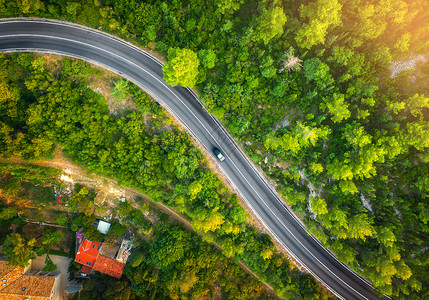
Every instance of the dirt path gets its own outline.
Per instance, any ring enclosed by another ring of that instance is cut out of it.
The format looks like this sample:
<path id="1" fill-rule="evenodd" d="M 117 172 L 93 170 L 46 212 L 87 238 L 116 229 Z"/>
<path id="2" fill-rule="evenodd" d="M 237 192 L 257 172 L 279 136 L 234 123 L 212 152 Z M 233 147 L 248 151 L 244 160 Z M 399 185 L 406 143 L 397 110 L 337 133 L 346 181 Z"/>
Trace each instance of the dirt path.
<path id="1" fill-rule="evenodd" d="M 123 197 L 127 199 L 133 199 L 138 196 L 142 198 L 146 201 L 154 205 L 163 212 L 171 216 L 176 220 L 185 225 L 187 229 L 192 229 L 190 222 L 185 218 L 168 207 L 160 203 L 154 201 L 134 188 L 119 186 L 115 180 L 93 173 L 85 167 L 78 166 L 63 156 L 61 149 L 56 149 L 53 160 L 43 160 L 28 162 L 18 158 L 0 159 L 0 162 L 9 163 L 7 162 L 22 164 L 30 164 L 46 167 L 50 167 L 63 170 L 68 176 L 62 176 L 63 179 L 70 180 L 74 183 L 78 183 L 97 190 L 100 195 L 105 195 L 103 202 L 109 201 L 113 198 L 116 199 L 120 197 Z"/>
<path id="2" fill-rule="evenodd" d="M 110 202 L 119 197 L 125 197 L 133 207 L 139 209 L 140 205 L 133 200 L 138 196 L 150 204 L 152 204 L 160 211 L 169 215 L 171 219 L 183 224 L 187 230 L 197 233 L 193 228 L 189 220 L 182 215 L 161 203 L 154 201 L 134 188 L 119 186 L 115 180 L 90 172 L 87 168 L 78 166 L 71 161 L 65 158 L 61 150 L 57 148 L 54 154 L 54 158 L 51 160 L 44 160 L 34 161 L 30 163 L 18 158 L 0 159 L 0 162 L 8 163 L 29 164 L 60 169 L 64 171 L 74 183 L 78 183 L 97 190 L 99 194 L 104 194 L 103 202 Z M 243 262 L 239 262 L 239 266 L 247 273 L 259 281 L 259 277 L 246 266 Z M 282 299 L 273 293 L 274 289 L 270 284 L 263 283 L 268 293 L 274 298 Z M 219 244 L 212 242 L 210 244 L 217 248 L 220 251 L 224 250 Z M 115 203 L 108 203 L 113 207 Z"/>

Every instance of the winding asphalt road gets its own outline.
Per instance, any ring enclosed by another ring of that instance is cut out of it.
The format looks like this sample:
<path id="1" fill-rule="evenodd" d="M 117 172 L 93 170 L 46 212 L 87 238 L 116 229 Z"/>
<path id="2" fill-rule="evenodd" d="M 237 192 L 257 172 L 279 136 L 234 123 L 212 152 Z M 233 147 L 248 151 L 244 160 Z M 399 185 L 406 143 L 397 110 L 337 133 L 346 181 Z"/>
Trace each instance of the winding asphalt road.
<path id="1" fill-rule="evenodd" d="M 210 153 L 215 146 L 222 151 L 226 158 L 224 162 L 219 162 L 220 167 L 228 179 L 245 200 L 253 211 L 291 255 L 338 297 L 344 299 L 381 299 L 371 285 L 351 271 L 341 263 L 312 236 L 308 235 L 303 225 L 282 202 L 275 191 L 260 175 L 252 163 L 243 154 L 234 141 L 217 120 L 207 113 L 191 90 L 181 87 L 170 87 L 162 78 L 162 64 L 153 57 L 133 46 L 100 32 L 71 24 L 52 21 L 21 19 L 0 21 L 0 52 L 46 52 L 81 58 L 103 66 L 118 73 L 135 83 L 155 98 L 177 118 Z"/>

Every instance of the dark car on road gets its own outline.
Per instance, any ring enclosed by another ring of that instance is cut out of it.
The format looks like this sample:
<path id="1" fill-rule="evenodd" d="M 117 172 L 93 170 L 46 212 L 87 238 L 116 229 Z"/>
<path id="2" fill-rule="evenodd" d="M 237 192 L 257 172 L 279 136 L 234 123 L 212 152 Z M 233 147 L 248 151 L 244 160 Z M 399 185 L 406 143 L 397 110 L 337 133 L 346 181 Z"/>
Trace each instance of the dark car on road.
<path id="1" fill-rule="evenodd" d="M 217 157 L 220 161 L 224 161 L 225 159 L 224 155 L 222 154 L 218 148 L 214 148 L 213 151 Z"/>

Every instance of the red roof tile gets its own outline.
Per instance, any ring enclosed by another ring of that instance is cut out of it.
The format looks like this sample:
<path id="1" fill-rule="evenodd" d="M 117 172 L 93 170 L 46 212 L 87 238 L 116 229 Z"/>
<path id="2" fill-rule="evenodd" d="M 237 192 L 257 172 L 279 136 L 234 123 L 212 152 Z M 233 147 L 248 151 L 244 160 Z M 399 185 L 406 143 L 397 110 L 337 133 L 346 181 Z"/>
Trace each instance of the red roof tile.
<path id="1" fill-rule="evenodd" d="M 116 261 L 104 256 L 100 255 L 99 255 L 93 267 L 93 269 L 100 272 L 116 278 L 118 279 L 121 277 L 125 264 Z"/>
<path id="2" fill-rule="evenodd" d="M 90 269 L 92 268 L 86 265 L 84 265 L 81 269 L 81 273 L 83 273 L 87 275 L 89 275 L 92 269 Z"/>
<path id="3" fill-rule="evenodd" d="M 43 277 L 35 276 L 23 275 L 0 291 L 0 299 L 23 299 L 27 298 L 34 299 L 50 299 L 53 292 L 54 286 L 56 279 L 54 278 Z"/>
<path id="4" fill-rule="evenodd" d="M 102 243 L 96 242 L 92 242 L 88 239 L 84 238 L 79 247 L 78 252 L 77 252 L 75 261 L 84 265 L 86 265 L 92 268 L 93 267 L 100 250 L 102 245 Z"/>
<path id="5" fill-rule="evenodd" d="M 20 277 L 21 277 L 25 270 L 19 267 L 15 267 L 8 264 L 10 262 L 6 261 L 0 261 L 0 281 L 1 279 L 0 291 Z"/>

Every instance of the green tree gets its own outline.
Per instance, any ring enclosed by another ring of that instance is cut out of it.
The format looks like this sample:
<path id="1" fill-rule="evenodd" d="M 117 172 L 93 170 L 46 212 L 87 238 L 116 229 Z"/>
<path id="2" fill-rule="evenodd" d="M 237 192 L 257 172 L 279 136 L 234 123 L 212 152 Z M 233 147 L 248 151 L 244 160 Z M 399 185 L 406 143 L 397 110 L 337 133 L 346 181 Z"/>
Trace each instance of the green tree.
<path id="1" fill-rule="evenodd" d="M 132 289 L 127 281 L 120 281 L 116 279 L 106 276 L 101 277 L 91 278 L 83 282 L 83 289 L 72 299 L 89 300 L 97 299 L 116 300 L 129 300 L 136 299 L 135 295 Z M 133 288 L 137 289 L 138 283 L 133 281 Z M 157 280 L 151 282 L 154 283 L 158 283 Z M 140 283 L 140 279 L 138 282 Z"/>
<path id="2" fill-rule="evenodd" d="M 397 240 L 397 239 L 394 233 L 390 228 L 386 227 L 379 227 L 381 228 L 377 228 L 377 232 L 376 237 L 380 244 L 382 244 L 386 247 L 392 247 L 393 245 Z"/>
<path id="3" fill-rule="evenodd" d="M 135 3 L 135 11 L 128 16 L 130 17 L 128 20 L 127 25 L 135 30 L 145 34 L 143 35 L 149 40 L 155 40 L 158 31 L 162 25 L 162 21 L 161 16 L 156 5 L 150 3 L 144 2 Z"/>
<path id="4" fill-rule="evenodd" d="M 10 119 L 11 118 L 17 118 L 19 114 L 19 107 L 20 109 L 19 100 L 20 96 L 19 95 L 19 90 L 10 85 L 4 78 L 0 78 L 0 115 L 4 118 Z"/>
<path id="5" fill-rule="evenodd" d="M 328 213 L 327 205 L 325 201 L 319 197 L 316 197 L 311 200 L 311 208 L 315 213 L 319 215 L 323 215 Z"/>
<path id="6" fill-rule="evenodd" d="M 355 184 L 350 180 L 346 180 L 348 181 L 342 181 L 339 183 L 339 187 L 340 187 L 342 192 L 346 194 L 354 194 L 359 192 Z"/>
<path id="7" fill-rule="evenodd" d="M 371 143 L 372 141 L 372 136 L 368 134 L 365 130 L 365 128 L 358 123 L 354 122 L 351 124 L 346 124 L 343 135 L 344 137 L 351 146 L 356 149 L 363 147 Z M 340 105 L 344 104 L 339 101 L 334 101 L 334 103 L 336 103 Z M 342 113 L 342 116 L 344 116 L 344 113 Z M 338 109 L 341 110 L 345 110 L 343 109 Z M 328 106 L 328 110 L 330 111 Z"/>
<path id="8" fill-rule="evenodd" d="M 338 236 L 336 237 L 341 238 L 346 238 L 345 231 L 342 229 L 348 229 L 348 216 L 346 212 L 342 210 L 337 208 L 333 208 L 329 214 L 328 217 L 331 222 L 332 220 L 332 226 L 328 226 L 326 227 L 333 228 L 333 234 Z"/>
<path id="9" fill-rule="evenodd" d="M 291 151 L 295 153 L 297 153 L 301 150 L 301 146 L 299 138 L 292 132 L 288 132 L 279 138 L 275 137 L 274 134 L 270 133 L 267 137 L 265 141 L 265 146 L 269 149 L 274 149 L 274 150 L 281 146 L 281 148 L 287 151 Z"/>
<path id="10" fill-rule="evenodd" d="M 9 261 L 9 264 L 23 268 L 29 265 L 29 260 L 35 258 L 35 254 L 33 248 L 36 242 L 35 238 L 27 240 L 20 235 L 21 234 L 13 233 L 7 236 L 1 249 L 4 254 Z"/>
<path id="11" fill-rule="evenodd" d="M 108 285 L 103 296 L 103 299 L 110 300 L 125 300 L 134 299 L 132 291 L 130 287 L 126 281 L 115 281 Z"/>
<path id="12" fill-rule="evenodd" d="M 409 50 L 411 35 L 409 32 L 405 32 L 407 33 L 402 34 L 399 40 L 395 43 L 394 47 L 398 52 L 405 53 Z"/>
<path id="13" fill-rule="evenodd" d="M 215 67 L 216 58 L 216 54 L 213 50 L 207 49 L 203 49 L 199 51 L 198 52 L 198 56 L 200 60 L 201 64 L 209 69 Z"/>
<path id="14" fill-rule="evenodd" d="M 86 187 L 82 186 L 77 186 L 74 191 L 73 193 L 73 197 L 70 199 L 69 203 L 71 208 L 75 211 L 86 212 L 84 213 L 90 215 L 93 211 L 93 191 L 92 191 Z"/>
<path id="15" fill-rule="evenodd" d="M 328 65 L 324 63 L 318 58 L 312 58 L 304 61 L 303 69 L 305 77 L 310 81 L 312 80 L 317 81 L 323 81 L 327 78 L 329 77 L 329 71 L 330 69 Z"/>
<path id="16" fill-rule="evenodd" d="M 174 299 L 180 298 L 180 295 L 188 293 L 191 289 L 198 281 L 199 279 L 196 274 L 196 270 L 195 269 L 193 270 L 183 271 L 178 274 L 175 278 L 174 281 L 167 283 L 167 289 L 169 290 L 171 298 Z"/>
<path id="17" fill-rule="evenodd" d="M 45 262 L 45 267 L 43 268 L 43 272 L 52 272 L 56 270 L 57 268 L 57 267 L 49 256 L 50 255 L 46 255 Z"/>
<path id="18" fill-rule="evenodd" d="M 294 133 L 297 137 L 302 147 L 315 146 L 317 141 L 320 139 L 326 139 L 328 135 L 329 135 L 331 131 L 329 127 L 325 126 L 320 127 L 322 128 L 308 126 L 307 124 L 298 121 L 294 129 Z"/>
<path id="19" fill-rule="evenodd" d="M 374 235 L 376 233 L 372 225 L 371 226 L 372 221 L 369 218 L 367 214 L 358 214 L 354 216 L 349 220 L 348 236 L 353 239 L 361 239 L 365 241 L 366 237 Z"/>
<path id="20" fill-rule="evenodd" d="M 25 14 L 32 14 L 38 12 L 39 10 L 43 10 L 46 8 L 45 7 L 42 1 L 38 0 L 17 0 L 15 4 L 18 7 L 19 11 Z"/>
<path id="21" fill-rule="evenodd" d="M 201 181 L 200 180 L 192 182 L 189 186 L 189 193 L 188 191 L 191 200 L 195 199 L 200 192 L 202 191 L 203 187 L 203 185 Z"/>
<path id="22" fill-rule="evenodd" d="M 197 54 L 191 50 L 187 49 L 171 48 L 168 50 L 167 63 L 163 67 L 164 78 L 169 85 L 175 86 L 179 84 L 186 87 L 192 87 L 196 84 L 196 80 L 198 73 L 198 67 L 200 63 Z"/>
<path id="23" fill-rule="evenodd" d="M 235 11 L 239 9 L 242 3 L 243 5 L 244 1 L 245 0 L 215 0 L 215 3 L 218 8 L 217 11 L 218 12 L 221 14 L 227 15 L 231 14 Z"/>
<path id="24" fill-rule="evenodd" d="M 335 240 L 332 244 L 332 248 L 336 253 L 338 258 L 343 262 L 347 264 L 350 264 L 356 260 L 356 255 L 354 249 L 348 245 L 338 240 Z"/>
<path id="25" fill-rule="evenodd" d="M 324 170 L 323 165 L 319 163 L 312 162 L 310 166 L 310 170 L 314 173 L 319 174 L 323 172 Z"/>
<path id="26" fill-rule="evenodd" d="M 56 221 L 59 225 L 64 225 L 67 221 L 68 220 L 66 216 L 59 214 L 58 216 L 57 214 Z"/>
<path id="27" fill-rule="evenodd" d="M 418 122 L 407 123 L 406 125 L 407 129 L 407 134 L 405 138 L 406 143 L 416 148 L 417 150 L 422 151 L 429 147 L 429 122 L 425 121 L 420 121 Z"/>
<path id="28" fill-rule="evenodd" d="M 272 257 L 273 253 L 273 251 L 272 250 L 268 248 L 264 248 L 261 252 L 261 257 L 265 260 L 270 259 Z"/>
<path id="29" fill-rule="evenodd" d="M 173 227 L 169 229 L 167 227 L 162 229 L 161 233 L 156 240 L 150 244 L 149 255 L 149 260 L 155 265 L 162 269 L 164 269 L 173 264 L 181 260 L 185 255 L 191 245 L 187 243 L 189 243 L 189 235 L 185 232 L 176 227 Z M 168 229 L 168 232 L 164 231 Z"/>
<path id="30" fill-rule="evenodd" d="M 62 231 L 51 230 L 46 228 L 44 231 L 44 236 L 40 239 L 42 246 L 36 250 L 36 253 L 40 256 L 46 253 L 48 256 L 50 251 L 53 244 L 59 244 L 63 235 Z"/>
<path id="31" fill-rule="evenodd" d="M 245 210 L 240 206 L 236 205 L 234 205 L 231 209 L 227 210 L 229 211 L 228 216 L 231 221 L 235 224 L 240 224 L 244 222 L 246 218 L 247 214 Z"/>
<path id="32" fill-rule="evenodd" d="M 324 110 L 325 106 L 329 113 L 333 115 L 332 120 L 334 123 L 338 123 L 344 120 L 346 120 L 351 116 L 351 112 L 350 112 L 348 103 L 345 102 L 344 95 L 336 93 L 334 93 L 332 97 L 332 99 L 325 99 L 325 103 L 320 105 L 320 107 Z"/>
<path id="33" fill-rule="evenodd" d="M 220 228 L 223 223 L 225 222 L 224 217 L 222 214 L 216 211 L 212 211 L 210 212 L 206 210 L 202 209 L 200 209 L 196 218 L 198 219 L 195 219 L 192 223 L 193 227 L 197 230 L 203 230 L 204 232 L 213 231 L 214 231 Z"/>
<path id="34" fill-rule="evenodd" d="M 78 12 L 80 9 L 81 8 L 81 4 L 76 2 L 68 2 L 67 7 L 66 5 L 66 10 L 69 15 L 74 18 L 77 16 Z"/>
<path id="35" fill-rule="evenodd" d="M 122 78 L 114 82 L 115 85 L 113 89 L 112 90 L 111 94 L 114 99 L 119 102 L 129 97 L 130 93 L 130 83 L 125 79 Z"/>
<path id="36" fill-rule="evenodd" d="M 267 9 L 263 8 L 259 16 L 256 20 L 256 27 L 252 36 L 252 40 L 256 42 L 262 40 L 266 44 L 275 37 L 283 34 L 283 27 L 285 24 L 287 19 L 282 7 L 274 6 Z"/>
<path id="37" fill-rule="evenodd" d="M 392 7 L 392 4 L 400 1 L 391 2 L 389 1 L 380 1 L 377 3 L 371 1 L 363 3 L 356 0 L 347 2 L 347 9 L 343 12 L 347 15 L 343 19 L 344 26 L 347 27 L 352 36 L 349 42 L 353 47 L 358 47 L 362 45 L 364 41 L 377 39 L 379 37 L 385 32 L 388 24 L 388 18 L 394 14 L 400 12 L 400 10 Z"/>
<path id="38" fill-rule="evenodd" d="M 12 219 L 17 216 L 18 212 L 16 207 L 4 207 L 6 208 L 2 208 L 0 212 L 0 220 L 8 220 Z"/>
<path id="39" fill-rule="evenodd" d="M 299 10 L 301 17 L 309 21 L 296 31 L 295 39 L 299 47 L 309 49 L 315 45 L 325 42 L 325 38 L 327 34 L 328 28 L 332 28 L 339 25 L 341 22 L 341 11 L 342 5 L 336 0 L 318 0 L 311 2 L 307 5 L 301 5 Z"/>
<path id="40" fill-rule="evenodd" d="M 274 62 L 271 56 L 266 56 L 261 62 L 259 66 L 261 73 L 263 77 L 268 78 L 274 77 L 277 71 L 276 67 L 273 66 L 273 62 Z"/>
<path id="41" fill-rule="evenodd" d="M 335 160 L 330 163 L 328 163 L 326 167 L 328 174 L 328 175 L 332 175 L 334 179 L 338 180 L 340 179 L 345 180 L 349 180 L 353 179 L 353 172 L 352 168 L 349 164 L 348 160 L 341 162 L 337 159 L 333 159 Z"/>
<path id="42" fill-rule="evenodd" d="M 405 103 L 407 111 L 414 117 L 418 118 L 421 120 L 425 119 L 424 118 L 424 116 L 423 112 L 425 109 L 429 109 L 429 96 L 428 96 L 421 94 L 415 94 L 410 97 L 407 98 Z"/>

